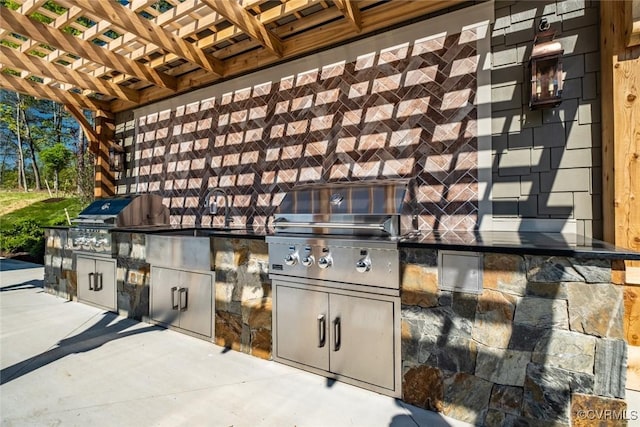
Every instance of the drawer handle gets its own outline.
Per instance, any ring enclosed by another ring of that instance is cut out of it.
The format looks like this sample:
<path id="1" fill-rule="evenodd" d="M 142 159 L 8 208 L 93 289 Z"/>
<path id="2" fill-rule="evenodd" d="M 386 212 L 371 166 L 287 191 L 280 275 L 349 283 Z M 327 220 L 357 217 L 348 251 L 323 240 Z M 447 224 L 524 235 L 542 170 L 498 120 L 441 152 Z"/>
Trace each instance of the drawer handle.
<path id="1" fill-rule="evenodd" d="M 94 286 L 94 291 L 99 291 L 103 289 L 103 273 L 99 273 L 95 275 L 98 277 L 98 284 Z"/>
<path id="2" fill-rule="evenodd" d="M 172 287 L 171 290 L 171 295 L 172 309 L 174 310 L 178 310 L 179 308 L 179 302 L 176 302 L 176 297 L 175 299 L 176 291 L 180 291 L 178 287 Z"/>
<path id="3" fill-rule="evenodd" d="M 318 323 L 318 347 L 324 347 L 326 340 L 326 325 L 325 316 L 322 314 L 320 314 L 317 319 Z"/>
<path id="4" fill-rule="evenodd" d="M 341 346 L 341 324 L 340 317 L 336 317 L 333 323 L 334 331 L 334 351 L 339 351 Z"/>
<path id="5" fill-rule="evenodd" d="M 94 284 L 93 286 L 94 278 L 95 274 L 92 272 L 90 273 L 88 273 L 88 289 L 92 291 L 94 290 Z"/>
<path id="6" fill-rule="evenodd" d="M 185 311 L 187 310 L 188 302 L 188 288 L 180 288 L 179 291 L 179 300 L 180 306 L 179 310 L 181 311 Z"/>

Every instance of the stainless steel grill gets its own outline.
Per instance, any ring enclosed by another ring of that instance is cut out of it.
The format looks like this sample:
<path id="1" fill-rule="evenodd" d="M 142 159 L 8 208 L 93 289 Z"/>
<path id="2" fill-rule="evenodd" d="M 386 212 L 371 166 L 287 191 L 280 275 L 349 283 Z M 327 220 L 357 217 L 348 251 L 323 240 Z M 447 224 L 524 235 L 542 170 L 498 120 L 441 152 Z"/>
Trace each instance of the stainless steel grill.
<path id="1" fill-rule="evenodd" d="M 397 247 L 407 185 L 407 181 L 388 180 L 357 183 L 327 184 L 296 188 L 285 196 L 280 206 L 274 223 L 276 235 L 268 237 L 271 273 L 273 274 L 357 284 L 388 288 L 399 288 L 399 259 Z"/>
<path id="2" fill-rule="evenodd" d="M 275 220 L 275 234 L 266 238 L 269 248 L 269 266 L 273 289 L 274 360 L 396 397 L 400 396 L 400 265 L 398 244 L 407 181 L 372 181 L 358 184 L 334 184 L 296 188 L 284 197 Z"/>
<path id="3" fill-rule="evenodd" d="M 400 233 L 400 216 L 402 212 L 407 185 L 406 181 L 371 181 L 359 183 L 326 184 L 296 188 L 285 196 L 279 208 L 279 213 L 274 223 L 276 232 L 324 234 L 360 235 L 397 237 Z"/>
<path id="4" fill-rule="evenodd" d="M 119 227 L 130 227 L 154 225 L 169 225 L 169 210 L 162 203 L 162 197 L 157 195 L 145 194 L 131 196 L 96 200 L 86 208 L 73 220 L 74 225 L 69 231 L 70 248 L 74 250 L 108 254 L 113 251 L 110 231 Z"/>

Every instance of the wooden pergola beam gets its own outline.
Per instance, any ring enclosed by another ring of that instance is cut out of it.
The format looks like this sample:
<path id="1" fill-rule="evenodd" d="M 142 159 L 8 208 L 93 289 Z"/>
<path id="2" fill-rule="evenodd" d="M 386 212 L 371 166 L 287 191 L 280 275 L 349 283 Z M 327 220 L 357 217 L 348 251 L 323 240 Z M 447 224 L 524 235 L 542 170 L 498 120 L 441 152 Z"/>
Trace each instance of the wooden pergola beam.
<path id="1" fill-rule="evenodd" d="M 0 45 L 0 63 L 44 77 L 47 77 L 60 82 L 71 84 L 81 89 L 89 89 L 104 94 L 132 102 L 137 104 L 140 98 L 138 92 L 102 79 L 96 78 L 89 75 L 72 70 L 68 67 L 58 64 L 52 63 L 32 55 L 21 53 L 15 49 Z"/>
<path id="2" fill-rule="evenodd" d="M 274 54 L 279 57 L 283 57 L 283 44 L 279 37 L 272 32 L 258 19 L 254 16 L 250 14 L 235 0 L 201 0 L 218 13 L 245 32 L 251 38 L 257 41 L 264 47 Z"/>
<path id="3" fill-rule="evenodd" d="M 64 90 L 58 89 L 29 80 L 16 77 L 4 73 L 0 73 L 0 88 L 18 92 L 38 98 L 47 99 L 63 104 L 72 104 L 84 109 L 95 110 L 106 109 L 110 106 L 108 103 L 92 99 L 85 96 L 72 93 Z"/>
<path id="4" fill-rule="evenodd" d="M 335 4 L 341 11 L 345 17 L 351 24 L 355 29 L 357 33 L 361 32 L 362 28 L 362 21 L 359 7 L 356 2 L 349 0 L 334 0 Z"/>
<path id="5" fill-rule="evenodd" d="M 295 37 L 283 41 L 284 51 L 283 58 L 278 58 L 265 49 L 258 51 L 249 51 L 226 60 L 226 77 L 234 76 L 247 71 L 247 64 L 252 64 L 253 69 L 270 65 L 283 59 L 292 58 L 310 51 L 325 48 L 348 40 L 352 38 L 351 24 L 344 20 L 336 20 L 328 24 L 324 25 L 312 32 L 299 34 Z M 419 17 L 424 15 L 462 2 L 464 0 L 442 0 L 425 2 L 392 2 L 371 10 L 362 11 L 362 19 L 363 25 L 362 34 L 370 33 L 407 20 Z M 183 92 L 212 83 L 220 79 L 202 70 L 198 70 L 186 75 L 178 80 L 178 92 Z M 166 96 L 155 88 L 149 88 L 141 91 L 141 103 L 151 102 Z M 122 111 L 128 109 L 127 105 L 118 100 L 114 100 L 111 107 L 113 112 Z M 327 13 L 331 13 L 331 9 L 327 9 Z"/>
<path id="6" fill-rule="evenodd" d="M 75 118 L 89 141 L 89 148 L 94 154 L 97 153 L 98 147 L 99 139 L 98 135 L 92 126 L 85 117 L 81 109 L 74 105 L 70 104 L 65 104 L 64 106 L 67 111 Z"/>
<path id="7" fill-rule="evenodd" d="M 154 44 L 165 51 L 170 52 L 220 76 L 224 74 L 223 62 L 199 49 L 156 24 L 152 21 L 141 17 L 133 11 L 114 2 L 89 0 L 74 0 L 74 3 L 95 16 L 108 21 L 120 28 Z"/>
<path id="8" fill-rule="evenodd" d="M 164 73 L 159 72 L 149 67 L 100 47 L 90 42 L 78 38 L 46 25 L 37 22 L 7 8 L 3 7 L 0 13 L 0 27 L 25 36 L 46 44 L 52 45 L 61 50 L 77 55 L 108 67 L 131 75 L 161 87 L 175 90 L 176 86 L 175 78 Z"/>

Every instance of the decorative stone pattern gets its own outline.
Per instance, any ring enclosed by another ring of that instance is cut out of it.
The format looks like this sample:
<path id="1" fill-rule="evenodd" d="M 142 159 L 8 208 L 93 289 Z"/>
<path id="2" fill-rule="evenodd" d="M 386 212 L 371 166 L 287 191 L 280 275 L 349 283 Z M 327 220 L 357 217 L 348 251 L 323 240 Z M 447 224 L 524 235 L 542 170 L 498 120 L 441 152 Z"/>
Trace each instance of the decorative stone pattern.
<path id="1" fill-rule="evenodd" d="M 623 323 L 624 297 L 620 294 L 618 286 L 608 283 L 593 284 L 589 288 L 591 292 L 585 293 L 583 284 L 571 283 L 568 287 L 568 293 L 571 301 L 576 303 L 569 306 L 569 318 L 571 329 L 599 337 L 623 339 L 624 335 Z"/>
<path id="2" fill-rule="evenodd" d="M 442 373 L 439 369 L 423 365 L 410 368 L 405 372 L 403 380 L 403 400 L 411 404 L 434 411 L 443 412 L 444 389 Z"/>
<path id="3" fill-rule="evenodd" d="M 219 345 L 266 359 L 270 359 L 272 346 L 271 335 L 272 318 L 271 297 L 271 283 L 268 277 L 268 248 L 264 240 L 219 238 L 213 240 L 215 271 L 215 341 Z"/>
<path id="4" fill-rule="evenodd" d="M 445 380 L 445 397 L 443 413 L 450 417 L 475 424 L 481 422 L 485 419 L 491 393 L 492 383 L 473 375 L 464 373 L 456 373 Z M 471 394 L 469 390 L 475 390 Z"/>
<path id="5" fill-rule="evenodd" d="M 68 229 L 64 228 L 46 228 L 45 233 L 44 282 L 44 287 L 45 291 L 54 295 L 70 300 L 74 299 L 77 294 L 77 282 L 75 270 L 75 264 L 73 254 L 68 245 Z"/>
<path id="6" fill-rule="evenodd" d="M 484 345 L 497 348 L 507 348 L 512 334 L 512 322 L 514 314 L 516 302 L 516 298 L 508 294 L 490 290 L 486 290 L 478 299 L 474 328 L 472 334 L 473 339 Z"/>
<path id="7" fill-rule="evenodd" d="M 117 284 L 117 307 L 120 315 L 140 320 L 149 316 L 150 272 L 150 265 L 146 261 L 146 235 L 141 233 L 129 233 L 113 232 L 112 237 L 116 250 L 117 268 L 116 272 Z"/>
<path id="8" fill-rule="evenodd" d="M 614 399 L 576 393 L 572 395 L 571 416 L 571 426 L 576 427 L 589 427 L 599 425 L 610 427 L 623 427 L 627 426 L 627 420 L 630 413 L 627 413 L 627 403 L 623 400 Z"/>
<path id="9" fill-rule="evenodd" d="M 603 339 L 597 341 L 595 360 L 595 370 L 596 374 L 595 381 L 595 390 L 596 394 L 603 396 L 619 398 L 623 398 L 625 394 L 627 355 L 627 346 L 624 340 Z"/>
<path id="10" fill-rule="evenodd" d="M 495 253 L 483 255 L 484 291 L 479 295 L 440 291 L 433 283 L 437 283 L 437 250 L 401 250 L 404 273 L 432 269 L 422 288 L 415 280 L 401 282 L 409 285 L 409 292 L 421 298 L 402 298 L 402 332 L 403 398 L 409 402 L 477 425 L 498 426 L 568 426 L 575 420 L 572 402 L 577 394 L 596 399 L 623 398 L 626 367 L 626 343 L 620 338 L 617 326 L 622 320 L 622 289 L 608 283 L 591 283 L 595 280 L 610 279 L 610 264 L 601 260 L 577 259 L 560 257 L 522 256 Z"/>
<path id="11" fill-rule="evenodd" d="M 524 258 L 518 255 L 496 254 L 486 254 L 484 258 L 483 285 L 484 289 L 492 289 L 511 294 L 521 296 L 525 295 L 527 287 L 527 279 L 525 273 L 525 268 Z"/>
<path id="12" fill-rule="evenodd" d="M 537 343 L 532 356 L 532 361 L 544 365 L 560 367 L 573 371 L 592 374 L 594 367 L 595 347 L 596 339 L 579 333 L 561 330 L 548 329 L 545 335 Z"/>

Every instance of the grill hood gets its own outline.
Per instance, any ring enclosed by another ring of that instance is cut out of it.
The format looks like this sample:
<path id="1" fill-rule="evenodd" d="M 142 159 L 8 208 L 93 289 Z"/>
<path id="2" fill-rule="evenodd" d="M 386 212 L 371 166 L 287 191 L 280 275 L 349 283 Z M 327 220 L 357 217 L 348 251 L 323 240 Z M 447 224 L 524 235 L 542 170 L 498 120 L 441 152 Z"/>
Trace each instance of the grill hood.
<path id="1" fill-rule="evenodd" d="M 400 217 L 403 212 L 408 184 L 408 180 L 381 180 L 352 183 L 337 183 L 313 185 L 296 187 L 285 195 L 278 209 L 274 223 L 276 232 L 327 234 L 373 235 L 396 236 L 400 235 Z"/>
<path id="2" fill-rule="evenodd" d="M 145 194 L 122 197 L 100 199 L 93 202 L 78 215 L 74 222 L 78 226 L 111 227 L 126 227 L 146 225 L 161 225 L 169 223 L 169 211 L 167 207 L 162 204 L 162 197 L 157 195 Z"/>

